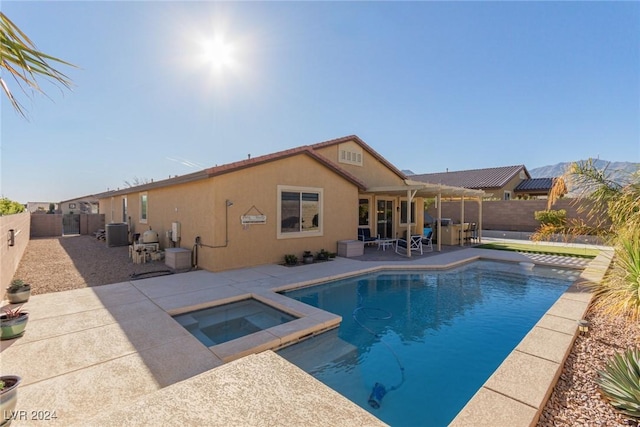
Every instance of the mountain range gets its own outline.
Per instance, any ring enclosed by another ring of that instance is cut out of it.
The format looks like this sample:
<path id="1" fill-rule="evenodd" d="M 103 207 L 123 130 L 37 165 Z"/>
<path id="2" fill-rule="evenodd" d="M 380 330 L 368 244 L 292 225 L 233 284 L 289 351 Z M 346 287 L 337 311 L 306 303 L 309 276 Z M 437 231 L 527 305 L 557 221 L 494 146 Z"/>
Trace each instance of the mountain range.
<path id="1" fill-rule="evenodd" d="M 640 169 L 640 163 L 626 162 L 618 162 L 596 159 L 594 161 L 596 168 L 603 169 L 606 167 L 608 178 L 623 185 L 629 182 L 630 175 Z M 554 165 L 549 165 L 528 170 L 532 178 L 544 178 L 562 176 L 572 162 L 562 162 Z"/>

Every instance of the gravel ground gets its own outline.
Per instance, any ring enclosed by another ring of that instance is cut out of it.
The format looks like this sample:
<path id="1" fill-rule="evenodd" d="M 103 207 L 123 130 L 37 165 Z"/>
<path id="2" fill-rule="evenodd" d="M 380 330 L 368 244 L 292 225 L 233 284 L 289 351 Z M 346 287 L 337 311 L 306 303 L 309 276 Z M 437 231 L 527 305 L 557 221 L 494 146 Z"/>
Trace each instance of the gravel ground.
<path id="1" fill-rule="evenodd" d="M 32 286 L 32 294 L 40 294 L 102 285 L 127 281 L 131 279 L 132 275 L 167 269 L 163 261 L 154 261 L 141 264 L 135 264 L 129 259 L 128 246 L 112 247 L 107 247 L 105 242 L 87 234 L 82 236 L 69 236 L 54 238 L 45 238 L 31 239 L 28 244 L 14 277 L 21 279 Z"/>
<path id="2" fill-rule="evenodd" d="M 577 426 L 596 427 L 639 426 L 638 420 L 633 420 L 618 413 L 602 397 L 595 382 L 598 370 L 602 369 L 612 355 L 630 347 L 640 345 L 640 323 L 629 324 L 620 319 L 611 319 L 598 312 L 591 312 L 588 316 L 591 326 L 588 335 L 578 337 L 564 367 L 560 378 L 539 420 L 538 427 L 573 427 Z M 14 277 L 31 284 L 33 294 L 40 294 L 127 281 L 134 275 L 168 269 L 162 260 L 134 265 L 129 258 L 127 247 L 107 247 L 105 243 L 90 236 L 71 236 L 71 237 L 31 239 Z"/>

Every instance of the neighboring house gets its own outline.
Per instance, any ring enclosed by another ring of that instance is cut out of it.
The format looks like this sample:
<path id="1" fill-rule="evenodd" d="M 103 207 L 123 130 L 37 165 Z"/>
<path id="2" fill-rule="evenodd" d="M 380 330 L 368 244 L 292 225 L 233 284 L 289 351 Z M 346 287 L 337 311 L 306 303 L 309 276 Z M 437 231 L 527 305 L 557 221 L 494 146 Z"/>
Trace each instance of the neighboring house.
<path id="1" fill-rule="evenodd" d="M 485 191 L 490 199 L 509 200 L 517 198 L 547 198 L 556 178 L 532 178 L 524 165 L 515 166 L 497 167 L 492 168 L 435 173 L 411 175 L 410 178 L 417 181 L 435 183 Z"/>
<path id="2" fill-rule="evenodd" d="M 99 213 L 99 206 L 98 199 L 93 195 L 62 201 L 59 203 L 61 214 L 95 214 Z"/>
<path id="3" fill-rule="evenodd" d="M 458 195 L 476 198 L 481 203 L 482 192 L 410 181 L 404 174 L 356 136 L 350 136 L 210 168 L 190 174 L 96 195 L 107 224 L 127 222 L 132 235 L 151 229 L 159 234 L 162 248 L 178 246 L 192 251 L 195 265 L 210 272 L 270 263 L 282 263 L 285 254 L 294 254 L 300 258 L 303 251 L 317 252 L 323 249 L 336 253 L 338 241 L 357 239 L 358 226 L 370 227 L 371 235 L 394 238 L 408 231 L 421 233 L 423 225 L 423 198 L 441 195 Z M 172 230 L 180 233 L 171 235 Z"/>
<path id="4" fill-rule="evenodd" d="M 28 202 L 26 208 L 30 213 L 40 213 L 45 214 L 49 212 L 50 206 L 52 203 L 54 206 L 54 212 L 58 213 L 57 212 L 57 207 L 58 207 L 56 203 L 48 202 Z"/>

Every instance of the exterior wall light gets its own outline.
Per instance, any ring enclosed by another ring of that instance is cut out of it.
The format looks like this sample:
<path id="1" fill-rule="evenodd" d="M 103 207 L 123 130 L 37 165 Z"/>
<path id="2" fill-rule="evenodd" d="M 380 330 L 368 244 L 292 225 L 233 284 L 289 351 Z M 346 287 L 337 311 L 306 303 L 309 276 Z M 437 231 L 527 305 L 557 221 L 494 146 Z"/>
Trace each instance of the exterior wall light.
<path id="1" fill-rule="evenodd" d="M 588 333 L 590 324 L 587 320 L 586 320 L 583 319 L 578 321 L 578 329 L 581 335 L 584 335 Z"/>

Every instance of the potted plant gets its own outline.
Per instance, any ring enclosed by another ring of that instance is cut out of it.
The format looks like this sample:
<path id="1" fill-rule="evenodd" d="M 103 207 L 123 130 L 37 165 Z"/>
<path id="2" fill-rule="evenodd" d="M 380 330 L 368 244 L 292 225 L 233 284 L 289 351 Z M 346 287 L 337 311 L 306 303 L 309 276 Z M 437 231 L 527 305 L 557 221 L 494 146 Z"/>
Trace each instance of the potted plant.
<path id="1" fill-rule="evenodd" d="M 22 280 L 18 279 L 14 279 L 11 283 L 9 287 L 7 287 L 7 297 L 10 303 L 14 304 L 27 302 L 29 300 L 31 288 L 30 284 L 25 284 Z"/>
<path id="2" fill-rule="evenodd" d="M 17 387 L 22 381 L 21 377 L 13 375 L 4 375 L 0 377 L 0 413 L 2 417 L 0 420 L 0 424 L 4 427 L 11 425 L 11 418 L 14 413 L 17 400 Z"/>
<path id="3" fill-rule="evenodd" d="M 314 259 L 313 255 L 312 255 L 311 251 L 304 251 L 303 254 L 303 263 L 305 264 L 309 264 L 313 263 Z"/>
<path id="4" fill-rule="evenodd" d="M 11 309 L 4 309 L 4 313 L 0 315 L 0 340 L 6 340 L 20 337 L 24 332 L 28 319 L 28 313 L 21 311 L 21 306 Z"/>
<path id="5" fill-rule="evenodd" d="M 316 255 L 317 260 L 321 261 L 325 261 L 328 260 L 329 256 L 329 252 L 324 249 L 321 249 Z"/>
<path id="6" fill-rule="evenodd" d="M 291 266 L 297 265 L 298 259 L 295 255 L 291 254 L 286 254 L 284 257 L 286 265 Z"/>

